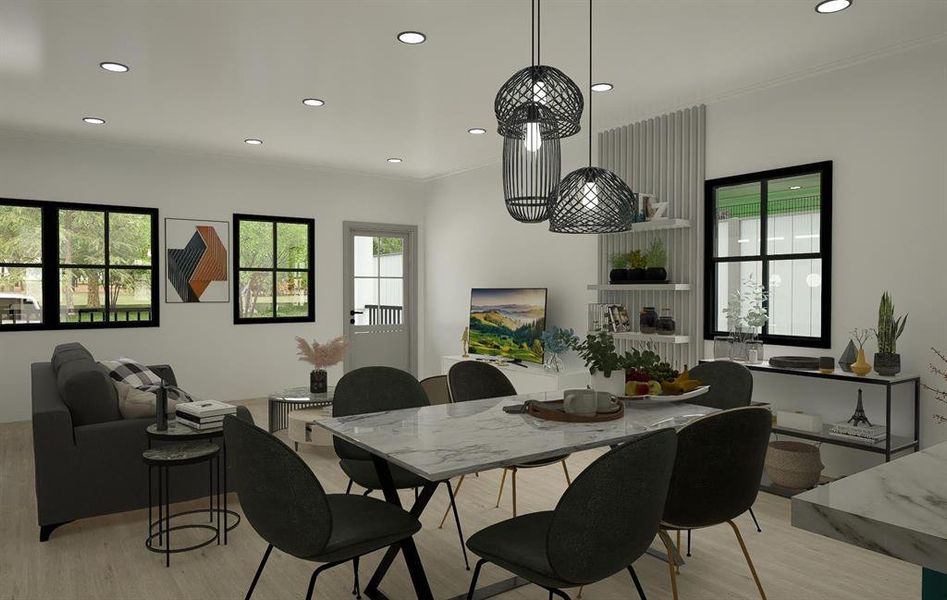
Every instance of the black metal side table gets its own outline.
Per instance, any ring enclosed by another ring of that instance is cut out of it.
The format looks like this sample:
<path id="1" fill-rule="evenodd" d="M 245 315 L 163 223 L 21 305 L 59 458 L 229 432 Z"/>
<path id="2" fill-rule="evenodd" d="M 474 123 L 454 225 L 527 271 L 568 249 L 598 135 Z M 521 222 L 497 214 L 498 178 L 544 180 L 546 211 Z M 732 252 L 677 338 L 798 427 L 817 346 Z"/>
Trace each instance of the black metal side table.
<path id="1" fill-rule="evenodd" d="M 270 394 L 268 398 L 268 431 L 272 433 L 288 428 L 288 415 L 291 411 L 308 408 L 314 408 L 331 406 L 334 394 L 334 386 L 328 386 L 327 392 L 315 393 L 310 392 L 308 387 L 293 387 Z"/>
<path id="2" fill-rule="evenodd" d="M 145 543 L 146 548 L 153 552 L 165 554 L 166 567 L 170 567 L 170 554 L 189 551 L 206 546 L 216 541 L 220 543 L 221 533 L 221 521 L 220 498 L 221 494 L 220 477 L 220 446 L 211 442 L 193 442 L 167 445 L 157 448 L 149 448 L 143 452 L 142 457 L 148 467 L 149 533 Z M 170 489 L 169 472 L 172 467 L 208 462 L 209 478 L 209 508 L 199 509 L 170 514 Z M 214 533 L 209 539 L 189 546 L 173 548 L 171 542 L 171 531 L 199 528 Z M 198 523 L 171 526 L 171 519 L 186 515 L 207 512 L 211 525 Z M 158 521 L 153 521 L 153 473 L 156 468 L 158 472 L 157 493 Z M 214 475 L 216 469 L 216 485 Z M 214 504 L 215 496 L 217 509 Z"/>

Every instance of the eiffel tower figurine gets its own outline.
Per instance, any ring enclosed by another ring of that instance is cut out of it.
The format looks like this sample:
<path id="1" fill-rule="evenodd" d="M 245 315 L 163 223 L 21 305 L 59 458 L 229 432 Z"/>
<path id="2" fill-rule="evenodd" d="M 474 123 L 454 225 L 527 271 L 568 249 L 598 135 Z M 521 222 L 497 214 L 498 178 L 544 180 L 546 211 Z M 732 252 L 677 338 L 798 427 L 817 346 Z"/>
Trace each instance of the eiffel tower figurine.
<path id="1" fill-rule="evenodd" d="M 858 398 L 856 408 L 854 413 L 847 422 L 855 426 L 866 425 L 870 427 L 872 426 L 871 422 L 868 419 L 863 407 L 862 394 L 862 390 L 858 389 Z"/>

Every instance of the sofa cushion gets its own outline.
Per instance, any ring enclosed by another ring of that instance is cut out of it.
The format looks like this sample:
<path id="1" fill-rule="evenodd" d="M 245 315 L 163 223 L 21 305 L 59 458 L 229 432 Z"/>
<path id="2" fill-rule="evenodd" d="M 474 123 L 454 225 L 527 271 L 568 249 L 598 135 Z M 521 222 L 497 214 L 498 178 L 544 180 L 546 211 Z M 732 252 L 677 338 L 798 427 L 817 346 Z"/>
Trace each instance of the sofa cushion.
<path id="1" fill-rule="evenodd" d="M 102 367 L 106 370 L 113 381 L 127 384 L 139 390 L 154 393 L 161 387 L 162 378 L 148 367 L 132 359 L 126 358 L 120 358 L 116 360 L 101 362 Z M 168 400 L 192 401 L 192 397 L 183 390 L 173 385 L 167 385 Z"/>
<path id="2" fill-rule="evenodd" d="M 91 424 L 122 419 L 118 408 L 116 391 L 103 370 L 97 365 L 89 352 L 77 342 L 56 346 L 51 361 L 56 376 L 58 389 L 61 397 L 70 412 L 74 426 Z"/>
<path id="3" fill-rule="evenodd" d="M 157 397 L 155 391 L 148 391 L 134 387 L 124 382 L 114 381 L 113 383 L 117 392 L 119 409 L 123 418 L 130 419 L 152 417 L 156 416 L 156 401 Z M 170 398 L 170 393 L 167 404 L 167 414 L 172 416 L 175 412 L 175 408 L 182 400 Z"/>

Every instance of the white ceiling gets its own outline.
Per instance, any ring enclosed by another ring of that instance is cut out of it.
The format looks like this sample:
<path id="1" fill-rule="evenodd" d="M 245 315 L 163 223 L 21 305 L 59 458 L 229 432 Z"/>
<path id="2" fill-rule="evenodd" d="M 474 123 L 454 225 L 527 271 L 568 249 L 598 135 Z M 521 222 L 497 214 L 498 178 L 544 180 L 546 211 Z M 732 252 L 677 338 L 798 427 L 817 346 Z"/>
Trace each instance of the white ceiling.
<path id="1" fill-rule="evenodd" d="M 492 111 L 494 93 L 510 74 L 529 63 L 529 0 L 406 0 L 374 1 L 188 0 L 36 1 L 0 0 L 0 128 L 290 161 L 380 174 L 430 177 L 498 161 L 500 146 Z M 595 0 L 595 79 L 614 82 L 613 92 L 594 95 L 596 129 L 603 128 L 937 35 L 947 31 L 947 2 L 940 0 L 857 0 L 851 9 L 828 17 L 814 13 L 815 0 Z M 543 62 L 560 67 L 584 88 L 587 84 L 587 2 L 580 0 L 543 1 Z M 405 46 L 394 35 L 408 29 L 426 32 L 429 41 L 419 46 Z M 130 64 L 130 73 L 112 74 L 97 67 L 104 59 Z M 309 109 L 300 103 L 305 96 L 325 99 L 325 107 Z M 88 126 L 79 119 L 90 114 L 107 119 L 105 126 Z M 262 137 L 264 146 L 247 146 L 243 138 Z M 486 127 L 488 135 L 470 136 L 467 128 Z M 388 156 L 404 157 L 401 165 L 386 164 Z"/>

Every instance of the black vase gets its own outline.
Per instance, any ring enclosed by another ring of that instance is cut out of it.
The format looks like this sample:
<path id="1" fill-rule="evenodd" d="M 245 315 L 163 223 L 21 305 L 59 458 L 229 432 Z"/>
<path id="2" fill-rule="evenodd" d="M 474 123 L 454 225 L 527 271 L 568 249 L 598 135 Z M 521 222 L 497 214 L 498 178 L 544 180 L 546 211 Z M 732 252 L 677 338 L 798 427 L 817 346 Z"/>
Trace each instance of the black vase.
<path id="1" fill-rule="evenodd" d="M 896 353 L 874 353 L 874 366 L 875 370 L 879 375 L 886 376 L 893 376 L 898 374 L 901 369 L 900 355 Z"/>
<path id="2" fill-rule="evenodd" d="M 667 281 L 667 270 L 662 267 L 650 267 L 646 269 L 646 279 L 650 281 Z"/>
<path id="3" fill-rule="evenodd" d="M 166 384 L 163 379 L 160 386 L 156 391 L 156 429 L 159 431 L 166 431 L 168 427 L 167 422 L 167 401 L 168 397 Z"/>
<path id="4" fill-rule="evenodd" d="M 644 281 L 646 278 L 646 269 L 642 268 L 633 268 L 628 270 L 628 274 L 627 279 L 630 281 Z"/>
<path id="5" fill-rule="evenodd" d="M 654 307 L 644 307 L 641 311 L 639 317 L 639 332 L 645 334 L 654 334 L 657 329 L 658 316 Z"/>
<path id="6" fill-rule="evenodd" d="M 609 277 L 610 283 L 625 283 L 628 279 L 628 269 L 622 268 L 617 269 L 612 269 L 609 273 Z"/>
<path id="7" fill-rule="evenodd" d="M 320 369 L 316 370 L 312 370 L 310 374 L 310 392 L 315 394 L 327 392 L 327 371 Z"/>

